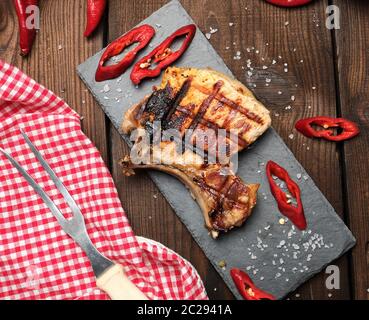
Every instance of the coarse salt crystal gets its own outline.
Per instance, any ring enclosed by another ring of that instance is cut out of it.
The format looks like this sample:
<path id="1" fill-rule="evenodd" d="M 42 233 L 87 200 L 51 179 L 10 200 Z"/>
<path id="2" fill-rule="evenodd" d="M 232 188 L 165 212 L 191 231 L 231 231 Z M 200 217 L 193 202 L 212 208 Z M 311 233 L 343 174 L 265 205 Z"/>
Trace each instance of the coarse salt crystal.
<path id="1" fill-rule="evenodd" d="M 285 244 L 286 243 L 285 240 L 281 240 L 279 244 L 278 246 L 277 244 L 277 248 L 282 248 Z"/>

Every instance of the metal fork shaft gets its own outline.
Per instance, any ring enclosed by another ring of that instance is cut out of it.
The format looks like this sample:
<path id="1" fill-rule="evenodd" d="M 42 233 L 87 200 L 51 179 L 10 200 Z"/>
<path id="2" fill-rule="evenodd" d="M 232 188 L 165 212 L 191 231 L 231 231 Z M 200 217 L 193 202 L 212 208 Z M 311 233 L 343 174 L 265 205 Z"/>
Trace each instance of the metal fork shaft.
<path id="1" fill-rule="evenodd" d="M 90 239 L 88 235 L 86 230 L 82 231 L 84 232 L 80 232 L 75 236 L 73 238 L 79 245 L 81 247 L 88 257 L 92 266 L 94 273 L 97 278 L 105 272 L 107 268 L 112 266 L 115 264 L 110 260 L 108 259 L 99 252 L 93 244 Z"/>

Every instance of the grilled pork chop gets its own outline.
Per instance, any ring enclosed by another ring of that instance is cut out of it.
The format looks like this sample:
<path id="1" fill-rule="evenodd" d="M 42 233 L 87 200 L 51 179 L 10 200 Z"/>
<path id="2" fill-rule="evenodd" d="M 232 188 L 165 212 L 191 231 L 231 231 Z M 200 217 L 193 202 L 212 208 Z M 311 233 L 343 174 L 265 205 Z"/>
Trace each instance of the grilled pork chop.
<path id="1" fill-rule="evenodd" d="M 244 85 L 217 72 L 209 69 L 179 68 L 172 67 L 166 70 L 160 87 L 154 89 L 153 93 L 127 111 L 122 125 L 123 133 L 128 134 L 137 129 L 145 129 L 151 136 L 147 143 L 142 143 L 142 136 L 137 135 L 134 147 L 140 145 L 139 156 L 150 155 L 144 163 L 126 157 L 121 162 L 124 174 L 131 175 L 134 169 L 145 168 L 160 170 L 176 176 L 188 187 L 202 209 L 206 226 L 215 239 L 221 231 L 227 231 L 236 226 L 241 226 L 250 215 L 255 204 L 259 185 L 255 184 L 247 185 L 233 173 L 230 160 L 233 155 L 251 144 L 270 127 L 271 121 L 268 110 L 260 103 Z M 177 130 L 178 135 L 154 144 L 153 137 L 157 121 L 163 130 Z M 225 153 L 220 152 L 219 141 L 225 142 Z M 220 139 L 219 129 L 223 129 L 227 133 Z M 200 144 L 203 153 L 200 157 L 196 151 Z M 209 162 L 211 154 L 216 162 Z M 216 134 L 209 136 L 209 129 Z"/>

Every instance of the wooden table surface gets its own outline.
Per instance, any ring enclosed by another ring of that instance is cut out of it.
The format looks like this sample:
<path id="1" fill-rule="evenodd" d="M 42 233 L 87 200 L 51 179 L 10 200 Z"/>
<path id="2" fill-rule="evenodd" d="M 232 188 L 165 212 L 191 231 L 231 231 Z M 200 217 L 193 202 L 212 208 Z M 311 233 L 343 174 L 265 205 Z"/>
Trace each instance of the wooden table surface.
<path id="1" fill-rule="evenodd" d="M 282 9 L 268 4 L 261 0 L 181 0 L 184 6 L 204 33 L 209 32 L 210 28 L 218 29 L 209 40 L 239 80 L 248 85 L 254 92 L 271 110 L 273 125 L 357 238 L 357 245 L 352 251 L 334 262 L 340 269 L 340 290 L 327 290 L 325 284 L 327 276 L 324 271 L 310 280 L 291 295 L 291 299 L 369 299 L 369 163 L 369 7 L 366 0 L 316 0 L 311 5 L 297 9 Z M 83 129 L 100 151 L 113 176 L 123 205 L 136 234 L 160 241 L 186 258 L 195 266 L 202 278 L 211 299 L 234 299 L 232 295 L 184 226 L 147 175 L 143 172 L 132 178 L 122 177 L 117 160 L 129 152 L 127 147 L 77 75 L 76 66 L 138 23 L 164 4 L 167 0 L 109 0 L 109 6 L 103 22 L 93 37 L 86 41 L 83 35 L 85 24 L 86 0 L 40 0 L 41 18 L 40 28 L 31 55 L 25 59 L 19 56 L 17 19 L 11 0 L 0 1 L 0 58 L 16 66 L 60 96 L 84 117 Z M 305 138 L 292 128 L 297 119 L 316 115 L 341 116 L 346 117 L 358 123 L 362 134 L 354 140 L 338 144 Z M 338 5 L 341 13 L 340 30 L 326 29 L 326 7 L 330 4 Z M 249 58 L 258 77 L 249 78 L 246 71 Z M 264 85 L 266 76 L 272 79 L 269 86 Z M 238 50 L 242 59 L 234 59 Z M 291 101 L 291 96 L 295 96 L 295 101 Z M 278 63 L 272 64 L 273 58 Z"/>

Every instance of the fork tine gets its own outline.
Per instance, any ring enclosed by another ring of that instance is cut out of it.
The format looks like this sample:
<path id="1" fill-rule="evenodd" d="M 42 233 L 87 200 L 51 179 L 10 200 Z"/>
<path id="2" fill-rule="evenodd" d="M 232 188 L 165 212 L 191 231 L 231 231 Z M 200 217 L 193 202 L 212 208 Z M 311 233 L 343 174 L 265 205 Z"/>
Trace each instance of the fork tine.
<path id="1" fill-rule="evenodd" d="M 62 182 L 55 173 L 43 157 L 40 152 L 37 148 L 31 141 L 23 129 L 20 129 L 21 133 L 25 140 L 27 144 L 30 148 L 46 172 L 47 172 L 59 191 L 63 196 L 73 213 L 74 217 L 78 216 L 81 219 L 83 219 L 83 216 L 78 206 L 73 198 Z"/>
<path id="2" fill-rule="evenodd" d="M 28 173 L 9 153 L 2 148 L 0 146 L 0 151 L 12 164 L 18 171 L 26 180 L 35 191 L 42 199 L 58 221 L 64 230 L 66 226 L 67 221 L 62 214 L 59 209 L 53 202 L 45 192 Z"/>

